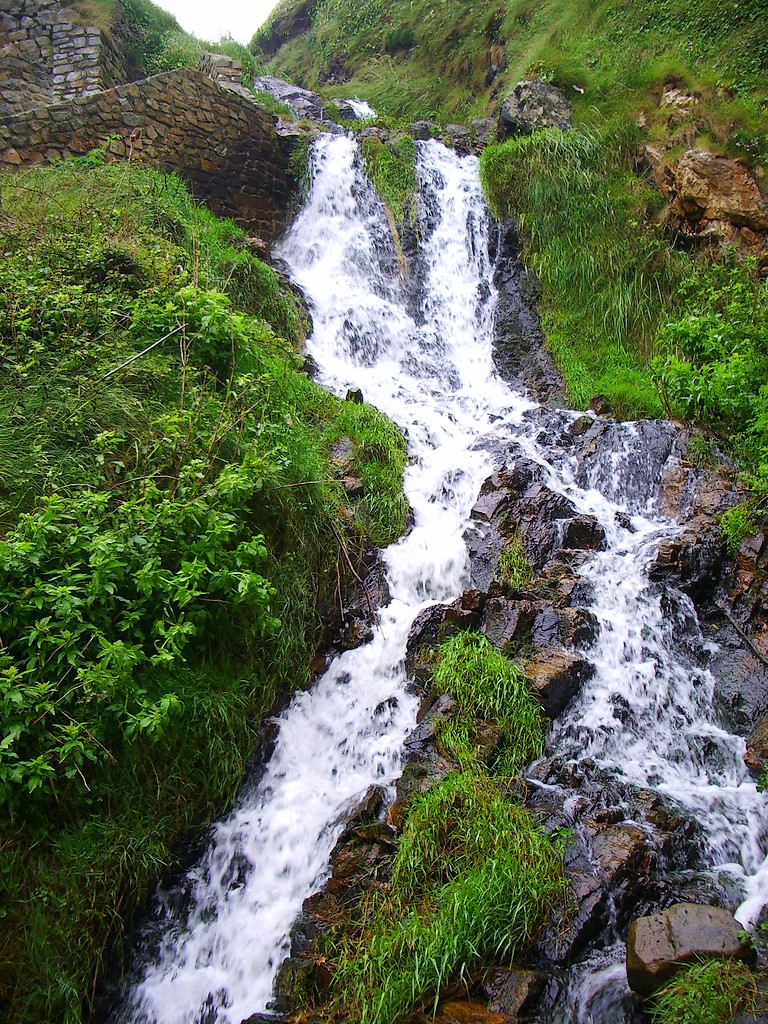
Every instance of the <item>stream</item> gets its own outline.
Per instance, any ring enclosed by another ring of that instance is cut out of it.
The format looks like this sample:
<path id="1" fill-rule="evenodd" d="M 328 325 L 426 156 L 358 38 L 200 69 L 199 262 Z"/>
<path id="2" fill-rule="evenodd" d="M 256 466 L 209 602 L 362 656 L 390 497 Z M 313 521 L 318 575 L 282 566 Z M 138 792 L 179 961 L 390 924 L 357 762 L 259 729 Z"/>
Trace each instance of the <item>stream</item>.
<path id="1" fill-rule="evenodd" d="M 210 845 L 184 881 L 185 899 L 162 888 L 113 1024 L 238 1024 L 253 1013 L 269 1011 L 276 973 L 291 949 L 289 933 L 305 899 L 327 880 L 331 853 L 349 814 L 372 784 L 391 788 L 402 768 L 404 741 L 415 726 L 418 702 L 404 670 L 405 645 L 415 616 L 427 606 L 457 598 L 470 584 L 470 514 L 483 480 L 520 456 L 540 466 L 548 487 L 602 524 L 606 550 L 590 552 L 578 571 L 589 585 L 590 609 L 600 625 L 596 642 L 585 652 L 597 671 L 551 729 L 546 755 L 591 765 L 581 789 L 616 784 L 651 790 L 698 823 L 702 862 L 746 927 L 754 923 L 768 896 L 768 811 L 743 763 L 744 740 L 728 732 L 713 713 L 714 680 L 707 666 L 707 651 L 689 598 L 648 583 L 648 568 L 659 545 L 682 529 L 657 509 L 656 496 L 663 467 L 636 424 L 615 424 L 598 454 L 580 459 L 558 440 L 580 414 L 542 409 L 497 376 L 492 356 L 495 303 L 492 227 L 484 206 L 475 157 L 459 157 L 436 142 L 418 143 L 420 271 L 406 282 L 381 202 L 364 174 L 356 142 L 347 136 L 322 136 L 314 146 L 311 193 L 278 252 L 310 302 L 314 332 L 307 346 L 324 384 L 340 395 L 355 387 L 405 431 L 411 457 L 404 481 L 414 520 L 408 535 L 383 553 L 391 599 L 380 611 L 373 641 L 337 657 L 309 692 L 298 693 L 279 717 L 275 750 L 258 782 L 246 781 L 234 809 L 213 828 Z M 610 935 L 569 973 L 555 1005 L 540 1018 L 552 1024 L 613 1024 L 634 1019 L 618 936 Z M 563 812 L 577 822 L 580 796 L 571 789 L 562 796 Z M 662 459 L 680 459 L 672 438 Z"/>

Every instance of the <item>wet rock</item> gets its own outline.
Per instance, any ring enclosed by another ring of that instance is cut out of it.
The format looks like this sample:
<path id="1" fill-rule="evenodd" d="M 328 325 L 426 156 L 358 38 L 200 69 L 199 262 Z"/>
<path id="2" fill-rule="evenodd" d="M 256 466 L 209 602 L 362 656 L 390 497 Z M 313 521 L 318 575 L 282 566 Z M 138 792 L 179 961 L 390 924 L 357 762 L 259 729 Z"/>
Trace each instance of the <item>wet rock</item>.
<path id="1" fill-rule="evenodd" d="M 541 974 L 535 971 L 520 969 L 504 970 L 500 969 L 490 973 L 480 985 L 480 992 L 486 1002 L 489 1011 L 509 1016 L 515 1021 L 519 1015 L 529 1013 L 534 1007 L 543 987 L 545 979 Z"/>
<path id="2" fill-rule="evenodd" d="M 545 346 L 538 309 L 540 286 L 538 279 L 523 266 L 519 237 L 514 224 L 506 223 L 499 227 L 495 245 L 495 270 L 494 281 L 498 294 L 494 323 L 493 354 L 494 363 L 501 377 L 514 387 L 528 392 L 541 403 L 553 403 L 563 391 L 562 378 Z"/>
<path id="3" fill-rule="evenodd" d="M 356 404 L 363 404 L 364 400 L 363 391 L 359 388 L 349 388 L 345 397 L 346 400 Z"/>
<path id="4" fill-rule="evenodd" d="M 396 798 L 387 813 L 387 823 L 397 829 L 402 826 L 408 804 L 417 796 L 428 791 L 456 768 L 434 749 L 430 749 L 409 762 L 405 767 L 401 776 L 396 783 Z"/>
<path id="5" fill-rule="evenodd" d="M 594 642 L 599 630 L 599 624 L 594 614 L 586 609 L 580 608 L 546 606 L 537 613 L 533 627 L 532 636 L 534 646 L 539 649 L 545 649 L 553 646 L 582 647 L 587 646 Z"/>
<path id="6" fill-rule="evenodd" d="M 655 866 L 655 854 L 649 847 L 649 841 L 645 832 L 637 826 L 626 824 L 606 826 L 596 831 L 592 838 L 592 853 L 596 863 L 599 876 L 608 884 L 614 887 L 625 878 L 650 873 Z"/>
<path id="7" fill-rule="evenodd" d="M 525 672 L 529 687 L 540 703 L 544 714 L 553 719 L 557 717 L 580 690 L 584 682 L 592 675 L 594 668 L 584 657 L 564 651 L 550 651 L 535 658 L 526 663 Z"/>
<path id="8" fill-rule="evenodd" d="M 568 549 L 605 551 L 606 539 L 604 528 L 594 517 L 582 514 L 575 517 L 565 526 L 563 534 L 563 546 Z"/>
<path id="9" fill-rule="evenodd" d="M 278 1024 L 282 1018 L 270 1013 L 268 1014 L 257 1013 L 250 1016 L 242 1021 L 241 1024 Z"/>
<path id="10" fill-rule="evenodd" d="M 433 661 L 438 647 L 448 638 L 463 629 L 477 628 L 480 624 L 480 609 L 477 597 L 477 591 L 468 591 L 465 595 L 450 604 L 433 606 L 425 609 L 416 616 L 410 630 L 406 648 L 405 664 L 407 672 L 419 682 L 424 683 L 431 678 Z"/>
<path id="11" fill-rule="evenodd" d="M 340 638 L 340 648 L 345 651 L 356 649 L 368 642 L 373 638 L 373 630 L 368 624 L 357 618 L 354 618 L 344 626 Z"/>
<path id="12" fill-rule="evenodd" d="M 508 1014 L 491 1011 L 485 1003 L 471 999 L 452 999 L 441 1002 L 434 1017 L 428 1019 L 436 1024 L 513 1024 L 514 1019 Z"/>
<path id="13" fill-rule="evenodd" d="M 681 903 L 659 913 L 632 921 L 627 938 L 627 974 L 630 987 L 641 995 L 650 995 L 668 980 L 684 964 L 714 958 L 743 958 L 748 951 L 740 938 L 739 927 L 731 913 L 723 908 Z"/>
<path id="14" fill-rule="evenodd" d="M 768 717 L 763 717 L 756 723 L 747 740 L 747 748 L 744 757 L 745 763 L 750 770 L 757 775 L 761 775 L 768 766 Z"/>
<path id="15" fill-rule="evenodd" d="M 275 987 L 274 1009 L 281 1013 L 289 1012 L 294 1009 L 308 1004 L 328 989 L 331 981 L 331 974 L 326 963 L 320 959 L 304 958 L 288 958 L 280 968 Z"/>
<path id="16" fill-rule="evenodd" d="M 305 118 L 311 120 L 322 120 L 324 103 L 320 96 L 310 91 L 269 75 L 256 77 L 253 84 L 254 92 L 267 92 L 281 102 L 286 103 L 298 118 Z"/>
<path id="17" fill-rule="evenodd" d="M 514 643 L 518 645 L 530 639 L 534 622 L 536 618 L 536 608 L 531 602 L 510 600 L 505 598 L 492 598 L 487 601 L 483 612 L 482 630 L 496 648 L 501 649 L 507 644 Z"/>
<path id="18" fill-rule="evenodd" d="M 335 105 L 342 120 L 349 121 L 355 121 L 359 119 L 354 107 L 352 105 L 347 99 L 334 98 L 331 102 Z"/>
<path id="19" fill-rule="evenodd" d="M 659 546 L 654 563 L 649 570 L 649 579 L 679 586 L 695 600 L 700 596 L 709 596 L 716 588 L 723 564 L 725 545 L 719 525 L 709 517 L 699 516 L 692 520 L 683 533 Z"/>
<path id="20" fill-rule="evenodd" d="M 464 126 L 456 124 L 447 124 L 445 134 L 450 145 L 459 155 L 466 155 L 470 153 L 471 149 L 471 138 L 469 129 Z"/>
<path id="21" fill-rule="evenodd" d="M 500 112 L 498 126 L 498 136 L 500 140 L 515 136 L 529 135 L 535 131 L 546 128 L 557 128 L 565 132 L 572 127 L 573 117 L 571 106 L 561 91 L 552 85 L 539 79 L 521 81 L 505 99 Z"/>
<path id="22" fill-rule="evenodd" d="M 414 138 L 418 141 L 427 141 L 435 138 L 439 138 L 441 134 L 441 129 L 439 125 L 425 120 L 418 120 L 414 122 L 413 129 Z"/>
<path id="23" fill-rule="evenodd" d="M 488 146 L 495 137 L 496 127 L 496 123 L 492 118 L 473 119 L 470 125 L 473 142 L 473 152 L 478 153 Z"/>

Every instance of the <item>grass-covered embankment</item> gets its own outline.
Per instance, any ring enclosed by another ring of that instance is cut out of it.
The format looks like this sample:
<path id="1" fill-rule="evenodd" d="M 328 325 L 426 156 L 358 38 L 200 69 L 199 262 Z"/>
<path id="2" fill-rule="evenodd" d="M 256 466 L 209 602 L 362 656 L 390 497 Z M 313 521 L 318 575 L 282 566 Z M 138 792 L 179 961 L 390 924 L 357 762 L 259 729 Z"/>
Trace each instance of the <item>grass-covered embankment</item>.
<path id="1" fill-rule="evenodd" d="M 4 823 L 0 862 L 0 1004 L 9 1021 L 78 1021 L 86 1017 L 102 955 L 151 878 L 168 865 L 173 841 L 185 827 L 206 822 L 232 799 L 263 715 L 278 693 L 304 685 L 322 625 L 317 604 L 330 605 L 366 534 L 379 545 L 391 541 L 404 529 L 406 508 L 401 486 L 406 447 L 398 431 L 372 408 L 336 400 L 299 371 L 306 316 L 269 267 L 250 254 L 241 231 L 196 206 L 179 179 L 126 164 L 107 166 L 96 152 L 81 160 L 7 176 L 0 181 L 0 711 L 0 801 Z M 350 440 L 352 469 L 366 484 L 364 497 L 350 502 L 330 465 L 331 446 L 342 436 Z"/>
<path id="2" fill-rule="evenodd" d="M 468 984 L 484 966 L 507 963 L 524 953 L 552 912 L 562 905 L 565 889 L 560 840 L 545 834 L 515 796 L 515 782 L 524 768 L 542 752 L 543 736 L 540 714 L 527 690 L 521 670 L 478 634 L 461 632 L 441 646 L 435 667 L 434 692 L 451 694 L 456 702 L 452 716 L 441 725 L 438 743 L 456 769 L 407 807 L 407 815 L 393 863 L 390 883 L 365 896 L 349 924 L 329 937 L 325 953 L 333 971 L 331 999 L 312 1019 L 382 1024 L 397 1024 L 419 1008 L 435 1005 L 448 984 Z M 489 722 L 496 738 L 488 744 Z"/>

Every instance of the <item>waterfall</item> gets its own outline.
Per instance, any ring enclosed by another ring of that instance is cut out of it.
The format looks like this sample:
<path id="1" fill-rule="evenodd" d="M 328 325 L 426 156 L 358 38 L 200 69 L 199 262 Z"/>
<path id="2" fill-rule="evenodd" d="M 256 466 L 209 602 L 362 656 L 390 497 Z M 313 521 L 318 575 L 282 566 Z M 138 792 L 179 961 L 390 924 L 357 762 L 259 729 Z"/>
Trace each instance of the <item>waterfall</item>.
<path id="1" fill-rule="evenodd" d="M 680 529 L 657 510 L 653 495 L 662 467 L 648 458 L 642 435 L 632 424 L 617 424 L 606 452 L 581 464 L 546 442 L 556 421 L 564 432 L 574 415 L 544 416 L 529 399 L 509 389 L 494 371 L 491 352 L 495 298 L 487 219 L 474 157 L 458 157 L 436 142 L 418 144 L 421 283 L 416 303 L 409 300 L 383 206 L 361 169 L 357 144 L 346 136 L 325 136 L 314 145 L 311 193 L 279 252 L 310 301 L 314 330 L 308 346 L 324 384 L 341 395 L 354 386 L 407 433 L 410 459 L 404 483 L 415 521 L 407 536 L 383 553 L 392 601 L 379 611 L 379 626 L 369 644 L 339 656 L 309 692 L 298 693 L 279 718 L 276 748 L 257 786 L 245 786 L 232 812 L 215 826 L 209 847 L 185 880 L 190 909 L 179 917 L 172 896 L 160 894 L 156 913 L 166 927 L 155 955 L 137 966 L 114 1021 L 158 1024 L 234 1024 L 269 1007 L 275 976 L 290 947 L 289 931 L 305 899 L 327 880 L 330 854 L 350 811 L 373 784 L 390 787 L 400 772 L 403 743 L 415 724 L 417 706 L 402 664 L 409 627 L 422 608 L 457 597 L 470 581 L 466 540 L 470 512 L 484 478 L 521 454 L 542 466 L 548 486 L 600 521 L 606 531 L 607 549 L 588 558 L 580 571 L 592 585 L 600 636 L 588 654 L 598 671 L 554 728 L 548 747 L 565 758 L 591 757 L 599 767 L 632 784 L 657 790 L 702 821 L 709 867 L 730 876 L 743 922 L 750 922 L 768 898 L 764 811 L 742 763 L 743 741 L 724 730 L 711 716 L 712 679 L 704 660 L 690 651 L 702 645 L 692 606 L 682 594 L 665 598 L 648 583 L 647 568 L 657 547 Z M 619 985 L 620 970 L 603 964 L 600 975 Z M 578 1009 L 567 1020 L 593 1019 Z"/>

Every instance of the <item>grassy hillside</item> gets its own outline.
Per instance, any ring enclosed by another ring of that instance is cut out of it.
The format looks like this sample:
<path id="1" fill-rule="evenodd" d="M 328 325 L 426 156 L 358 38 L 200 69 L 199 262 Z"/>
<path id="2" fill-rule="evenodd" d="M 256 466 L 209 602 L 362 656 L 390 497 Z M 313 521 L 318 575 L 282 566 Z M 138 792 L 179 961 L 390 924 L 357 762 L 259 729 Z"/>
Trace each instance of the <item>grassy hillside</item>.
<path id="1" fill-rule="evenodd" d="M 515 0 L 481 3 L 450 0 L 440 4 L 402 0 L 284 0 L 254 38 L 252 48 L 265 47 L 275 66 L 312 88 L 336 78 L 331 90 L 340 95 L 362 94 L 383 111 L 396 116 L 470 119 L 493 111 L 499 96 L 523 77 L 544 76 L 567 90 L 575 105 L 579 123 L 649 107 L 660 94 L 662 83 L 672 80 L 701 91 L 709 101 L 700 128 L 727 142 L 734 117 L 745 127 L 765 131 L 765 87 L 768 70 L 768 27 L 763 0 L 598 0 Z M 350 79 L 342 83 L 341 68 Z"/>
<path id="2" fill-rule="evenodd" d="M 231 800 L 264 715 L 277 694 L 306 684 L 322 625 L 319 608 L 338 604 L 337 590 L 367 537 L 386 544 L 404 529 L 406 509 L 401 487 L 406 448 L 398 431 L 372 408 L 336 400 L 299 371 L 306 316 L 272 270 L 250 253 L 240 230 L 195 205 L 180 180 L 131 165 L 107 165 L 97 151 L 87 157 L 0 178 L 0 749 L 0 803 L 4 826 L 0 855 L 0 1007 L 9 1022 L 79 1021 L 86 1015 L 102 954 L 152 877 L 165 868 L 179 830 L 207 821 Z M 364 498 L 348 499 L 331 463 L 331 447 L 342 437 L 351 448 L 352 470 L 365 484 Z"/>
<path id="3" fill-rule="evenodd" d="M 634 165 L 640 145 L 654 146 L 670 164 L 685 150 L 698 147 L 745 160 L 764 187 L 768 177 L 768 20 L 763 0 L 600 0 L 512 0 L 502 3 L 318 0 L 284 0 L 251 44 L 256 54 L 271 56 L 271 67 L 331 96 L 360 95 L 389 116 L 469 123 L 473 117 L 496 117 L 504 97 L 520 79 L 537 76 L 561 88 L 574 108 L 574 131 L 547 132 L 489 147 L 482 156 L 482 177 L 488 199 L 498 217 L 512 216 L 521 227 L 527 261 L 543 283 L 542 314 L 550 348 L 564 373 L 570 402 L 582 407 L 601 392 L 622 416 L 673 414 L 721 432 L 757 479 L 768 479 L 768 419 L 762 410 L 768 390 L 766 286 L 751 265 L 719 250 L 682 247 L 668 227 L 666 198 Z M 659 102 L 670 85 L 697 97 L 682 113 Z"/>

